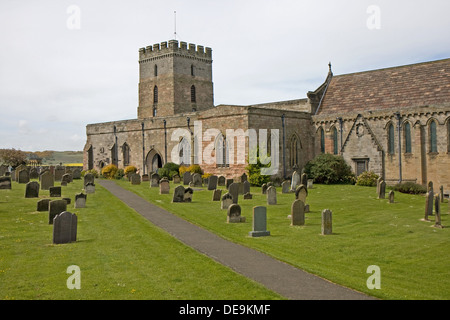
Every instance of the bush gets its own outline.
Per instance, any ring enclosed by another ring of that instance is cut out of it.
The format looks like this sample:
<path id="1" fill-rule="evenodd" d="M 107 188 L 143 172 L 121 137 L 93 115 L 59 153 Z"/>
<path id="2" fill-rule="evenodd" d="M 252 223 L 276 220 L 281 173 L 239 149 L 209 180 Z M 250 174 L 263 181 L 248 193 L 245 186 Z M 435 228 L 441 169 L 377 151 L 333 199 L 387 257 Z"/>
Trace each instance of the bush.
<path id="1" fill-rule="evenodd" d="M 200 166 L 198 165 L 191 165 L 187 167 L 188 166 L 182 165 L 180 166 L 179 167 L 179 175 L 182 176 L 186 172 L 197 173 L 202 174 L 203 172 Z"/>
<path id="2" fill-rule="evenodd" d="M 117 166 L 116 166 L 113 164 L 109 164 L 102 169 L 101 174 L 104 178 L 111 179 L 113 179 L 115 176 L 118 170 Z"/>
<path id="3" fill-rule="evenodd" d="M 270 181 L 270 176 L 268 175 L 262 175 L 261 172 L 261 168 L 268 167 L 270 167 L 270 163 L 266 165 L 261 164 L 259 157 L 259 147 L 257 150 L 257 163 L 255 164 L 249 164 L 246 168 L 246 169 L 248 173 L 248 180 L 251 185 L 256 186 L 261 186 L 265 183 L 271 182 Z"/>
<path id="4" fill-rule="evenodd" d="M 168 180 L 172 180 L 173 176 L 176 174 L 180 175 L 179 174 L 179 170 L 180 166 L 177 164 L 171 162 L 167 162 L 162 168 L 159 168 L 157 172 L 160 177 L 164 177 L 168 179 Z"/>
<path id="5" fill-rule="evenodd" d="M 93 175 L 95 177 L 93 178 L 98 178 L 99 176 L 98 171 L 94 169 L 90 169 L 92 170 L 84 170 L 81 172 L 81 176 L 84 177 L 85 175 L 85 174 L 89 173 Z"/>
<path id="6" fill-rule="evenodd" d="M 123 172 L 124 172 L 124 176 L 125 174 L 128 178 L 130 175 L 130 174 L 135 173 L 137 172 L 137 168 L 134 166 L 130 165 L 125 168 Z"/>
<path id="7" fill-rule="evenodd" d="M 118 180 L 122 179 L 125 175 L 125 173 L 124 169 L 118 169 L 114 176 L 114 178 Z"/>
<path id="8" fill-rule="evenodd" d="M 352 172 L 350 167 L 345 161 L 342 156 L 324 153 L 319 155 L 315 158 L 307 163 L 305 167 L 305 173 L 317 183 L 332 184 L 348 184 L 355 183 L 355 176 Z"/>
<path id="9" fill-rule="evenodd" d="M 402 182 L 404 183 L 399 183 L 392 187 L 393 191 L 398 191 L 402 193 L 413 194 L 423 194 L 427 192 L 427 188 L 424 186 L 411 182 Z"/>
<path id="10" fill-rule="evenodd" d="M 360 186 L 376 186 L 379 176 L 372 171 L 366 171 L 361 174 L 358 177 L 356 181 L 356 184 Z"/>

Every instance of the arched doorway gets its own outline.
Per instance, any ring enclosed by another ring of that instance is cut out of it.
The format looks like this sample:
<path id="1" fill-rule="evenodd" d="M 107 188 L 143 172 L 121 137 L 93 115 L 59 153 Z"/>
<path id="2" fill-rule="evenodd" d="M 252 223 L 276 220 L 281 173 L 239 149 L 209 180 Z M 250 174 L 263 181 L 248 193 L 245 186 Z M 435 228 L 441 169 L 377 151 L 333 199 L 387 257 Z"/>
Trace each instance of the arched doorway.
<path id="1" fill-rule="evenodd" d="M 147 154 L 146 159 L 146 168 L 147 173 L 153 172 L 157 172 L 158 168 L 162 168 L 163 164 L 162 158 L 159 152 L 154 149 L 153 149 Z"/>

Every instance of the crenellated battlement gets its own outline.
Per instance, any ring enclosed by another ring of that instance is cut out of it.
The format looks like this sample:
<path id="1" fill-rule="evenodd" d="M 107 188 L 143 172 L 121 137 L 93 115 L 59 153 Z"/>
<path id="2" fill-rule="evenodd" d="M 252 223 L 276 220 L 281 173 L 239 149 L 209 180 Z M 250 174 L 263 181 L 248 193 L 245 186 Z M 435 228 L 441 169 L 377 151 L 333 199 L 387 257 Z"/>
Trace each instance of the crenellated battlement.
<path id="1" fill-rule="evenodd" d="M 139 49 L 139 60 L 141 61 L 159 57 L 163 55 L 170 54 L 177 54 L 185 56 L 205 59 L 210 60 L 212 59 L 212 50 L 211 48 L 184 42 L 183 41 L 179 42 L 176 40 L 170 40 L 159 43 L 154 44 L 151 46 L 143 47 Z"/>

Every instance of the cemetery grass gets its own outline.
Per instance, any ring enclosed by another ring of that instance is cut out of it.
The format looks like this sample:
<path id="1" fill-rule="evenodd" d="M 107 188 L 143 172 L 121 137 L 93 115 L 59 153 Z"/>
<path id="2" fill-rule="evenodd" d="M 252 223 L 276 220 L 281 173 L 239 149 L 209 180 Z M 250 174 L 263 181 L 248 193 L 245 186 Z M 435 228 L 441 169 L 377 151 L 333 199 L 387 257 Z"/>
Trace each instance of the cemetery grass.
<path id="1" fill-rule="evenodd" d="M 57 245 L 52 244 L 52 226 L 48 224 L 48 212 L 36 212 L 37 198 L 24 199 L 25 184 L 12 183 L 12 190 L 0 190 L 0 300 L 132 300 L 147 299 L 152 300 L 221 299 L 285 299 L 279 295 L 217 263 L 183 244 L 149 222 L 97 184 L 95 194 L 88 194 L 86 208 L 74 209 L 74 195 L 82 190 L 82 180 L 75 180 L 66 187 L 62 187 L 62 197 L 71 197 L 71 204 L 67 205 L 67 210 L 78 215 L 78 227 L 77 242 Z M 72 273 L 67 273 L 67 268 L 73 264 L 80 268 L 81 289 L 68 289 L 67 282 Z M 40 190 L 39 198 L 49 198 L 49 191 Z"/>
<path id="2" fill-rule="evenodd" d="M 244 200 L 241 194 L 238 199 L 247 222 L 226 224 L 226 210 L 220 209 L 220 201 L 212 202 L 212 192 L 204 188 L 194 191 L 192 203 L 171 203 L 174 187 L 171 181 L 170 195 L 159 195 L 159 188 L 150 188 L 148 182 L 144 182 L 140 185 L 132 185 L 127 181 L 117 181 L 118 184 L 157 205 L 228 240 L 251 247 L 292 265 L 331 281 L 381 299 L 400 300 L 450 300 L 450 280 L 448 266 L 450 231 L 450 221 L 448 211 L 448 199 L 441 205 L 443 229 L 433 228 L 435 216 L 430 216 L 431 222 L 420 221 L 424 216 L 425 200 L 424 196 L 395 193 L 395 203 L 390 204 L 387 199 L 376 199 L 376 187 L 364 187 L 352 185 L 315 185 L 309 192 L 306 203 L 310 205 L 311 211 L 306 213 L 305 226 L 290 226 L 289 213 L 295 194 L 281 194 L 281 188 L 277 188 L 277 205 L 267 205 L 266 195 L 262 195 L 260 188 L 252 187 L 253 200 Z M 267 228 L 270 233 L 269 237 L 253 238 L 248 236 L 248 232 L 252 230 L 252 207 L 262 205 L 267 207 Z M 333 231 L 332 235 L 321 235 L 321 212 L 324 208 L 332 210 Z M 367 268 L 373 264 L 380 268 L 380 289 L 368 289 L 367 282 L 372 273 L 367 273 Z M 225 187 L 218 187 L 223 189 L 222 196 L 226 191 Z"/>

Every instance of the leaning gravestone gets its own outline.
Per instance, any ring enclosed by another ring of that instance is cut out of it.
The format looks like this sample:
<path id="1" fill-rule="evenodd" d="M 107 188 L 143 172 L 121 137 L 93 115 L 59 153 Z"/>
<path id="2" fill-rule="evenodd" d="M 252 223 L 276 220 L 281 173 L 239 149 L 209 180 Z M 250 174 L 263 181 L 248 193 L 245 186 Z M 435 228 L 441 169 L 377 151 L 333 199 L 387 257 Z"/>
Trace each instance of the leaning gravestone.
<path id="1" fill-rule="evenodd" d="M 222 190 L 220 189 L 215 189 L 213 192 L 212 202 L 213 201 L 220 201 L 221 197 Z"/>
<path id="2" fill-rule="evenodd" d="M 50 187 L 49 190 L 50 197 L 61 197 L 61 188 L 60 186 L 56 186 L 54 187 Z"/>
<path id="3" fill-rule="evenodd" d="M 38 182 L 36 181 L 32 181 L 26 184 L 25 194 L 25 198 L 38 198 L 39 196 L 39 188 L 40 186 Z"/>
<path id="4" fill-rule="evenodd" d="M 3 176 L 5 177 L 0 177 L 0 189 L 11 189 L 12 185 L 11 181 L 11 177 L 9 177 Z"/>
<path id="5" fill-rule="evenodd" d="M 291 207 L 291 226 L 298 225 L 304 225 L 305 223 L 305 205 L 303 201 L 301 200 L 294 200 Z"/>
<path id="6" fill-rule="evenodd" d="M 233 203 L 236 204 L 238 203 L 239 189 L 239 183 L 232 183 L 229 187 L 229 193 L 232 195 L 233 199 Z"/>
<path id="7" fill-rule="evenodd" d="M 160 194 L 169 194 L 170 188 L 169 180 L 168 180 L 165 178 L 164 178 L 160 180 L 159 189 L 160 187 Z"/>
<path id="8" fill-rule="evenodd" d="M 433 226 L 437 228 L 443 228 L 442 224 L 441 223 L 441 218 L 440 201 L 440 196 L 438 193 L 435 198 L 435 223 Z"/>
<path id="9" fill-rule="evenodd" d="M 431 190 L 427 192 L 426 197 L 425 214 L 424 221 L 429 221 L 428 216 L 432 215 L 433 213 L 433 205 L 434 195 L 432 190 Z"/>
<path id="10" fill-rule="evenodd" d="M 76 215 L 66 211 L 54 216 L 53 223 L 53 244 L 62 244 L 76 241 L 77 233 L 77 217 Z"/>
<path id="11" fill-rule="evenodd" d="M 82 193 L 80 193 L 75 195 L 75 208 L 85 208 L 86 206 L 87 195 Z"/>
<path id="12" fill-rule="evenodd" d="M 188 187 L 188 188 L 185 189 L 184 194 L 183 201 L 186 202 L 192 202 L 193 193 L 193 189 Z"/>
<path id="13" fill-rule="evenodd" d="M 267 204 L 270 205 L 276 205 L 277 203 L 276 187 L 272 186 L 270 186 L 267 190 Z"/>
<path id="14" fill-rule="evenodd" d="M 233 196 L 229 193 L 225 193 L 221 198 L 221 209 L 228 209 L 228 208 L 232 203 L 233 205 Z"/>
<path id="15" fill-rule="evenodd" d="M 241 217 L 241 207 L 237 204 L 232 204 L 228 207 L 227 212 L 227 223 L 234 223 L 245 222 L 245 217 Z"/>
<path id="16" fill-rule="evenodd" d="M 267 216 L 266 207 L 262 206 L 255 206 L 257 207 L 253 207 L 253 220 L 252 224 L 253 226 L 253 231 L 249 232 L 249 236 L 254 237 L 269 236 L 271 231 L 267 231 Z"/>
<path id="17" fill-rule="evenodd" d="M 67 202 L 64 200 L 54 200 L 49 202 L 49 224 L 53 224 L 53 220 L 55 216 L 67 210 Z"/>
<path id="18" fill-rule="evenodd" d="M 298 171 L 294 171 L 291 179 L 291 190 L 294 191 L 295 191 L 297 187 L 300 183 L 300 175 L 296 172 Z"/>
<path id="19" fill-rule="evenodd" d="M 267 192 L 267 187 L 268 189 L 267 184 L 262 184 L 261 188 L 262 194 L 266 194 Z"/>
<path id="20" fill-rule="evenodd" d="M 37 211 L 48 211 L 49 209 L 49 203 L 51 199 L 47 198 L 46 198 L 39 200 L 37 203 Z"/>
<path id="21" fill-rule="evenodd" d="M 326 209 L 322 211 L 322 224 L 321 231 L 322 235 L 327 235 L 332 234 L 332 212 L 328 209 Z"/>
<path id="22" fill-rule="evenodd" d="M 184 202 L 184 197 L 185 189 L 182 185 L 178 185 L 174 190 L 172 202 Z"/>
<path id="23" fill-rule="evenodd" d="M 385 196 L 386 184 L 384 180 L 383 180 L 380 182 L 378 194 L 378 199 L 385 199 Z"/>
<path id="24" fill-rule="evenodd" d="M 306 203 L 306 199 L 308 194 L 308 192 L 305 186 L 301 184 L 301 185 L 298 186 L 295 191 L 295 199 L 300 200 L 304 203 Z"/>
<path id="25" fill-rule="evenodd" d="M 158 174 L 157 173 L 153 173 L 151 176 L 150 186 L 153 187 L 158 187 L 159 185 L 160 178 Z"/>
<path id="26" fill-rule="evenodd" d="M 213 175 L 208 178 L 208 190 L 215 190 L 217 188 L 218 178 L 217 176 Z"/>
<path id="27" fill-rule="evenodd" d="M 49 171 L 45 171 L 40 177 L 41 185 L 41 190 L 49 190 L 49 188 L 54 186 L 54 178 L 53 174 Z"/>
<path id="28" fill-rule="evenodd" d="M 377 180 L 377 185 L 376 183 L 377 190 L 376 188 L 377 195 L 378 197 L 380 189 L 380 185 L 383 180 L 382 176 L 381 178 L 380 176 Z"/>
<path id="29" fill-rule="evenodd" d="M 388 195 L 389 199 L 389 203 L 394 203 L 394 192 L 395 191 L 391 190 Z"/>

